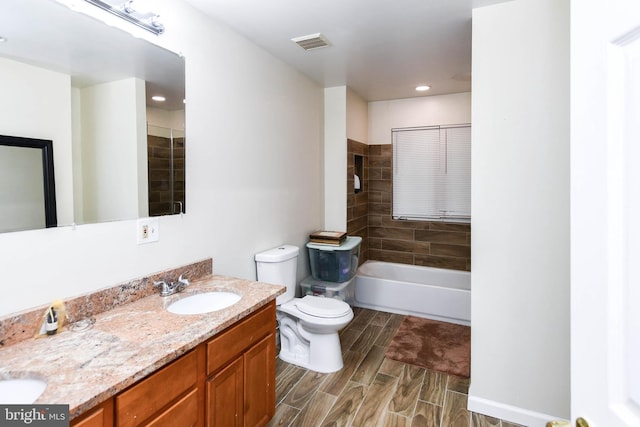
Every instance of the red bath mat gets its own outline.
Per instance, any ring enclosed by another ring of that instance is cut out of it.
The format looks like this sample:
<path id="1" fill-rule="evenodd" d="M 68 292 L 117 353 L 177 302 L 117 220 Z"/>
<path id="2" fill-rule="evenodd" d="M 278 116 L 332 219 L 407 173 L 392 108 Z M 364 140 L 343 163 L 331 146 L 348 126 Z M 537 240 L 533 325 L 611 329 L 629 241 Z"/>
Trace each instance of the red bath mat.
<path id="1" fill-rule="evenodd" d="M 403 321 L 385 352 L 385 356 L 391 359 L 466 378 L 470 377 L 470 327 L 411 316 L 407 316 Z"/>

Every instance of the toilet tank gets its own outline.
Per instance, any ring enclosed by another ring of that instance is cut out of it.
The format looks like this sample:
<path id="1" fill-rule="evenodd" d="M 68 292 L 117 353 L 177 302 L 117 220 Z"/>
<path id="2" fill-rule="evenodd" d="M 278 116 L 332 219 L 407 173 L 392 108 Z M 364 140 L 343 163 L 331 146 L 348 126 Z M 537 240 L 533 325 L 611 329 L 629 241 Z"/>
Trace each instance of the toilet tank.
<path id="1" fill-rule="evenodd" d="M 288 245 L 283 245 L 278 247 L 256 254 L 255 259 L 257 271 L 257 280 L 261 282 L 273 284 L 282 285 L 286 287 L 286 292 L 276 298 L 276 304 L 279 305 L 295 298 L 296 284 L 297 259 L 299 252 L 299 247 Z"/>

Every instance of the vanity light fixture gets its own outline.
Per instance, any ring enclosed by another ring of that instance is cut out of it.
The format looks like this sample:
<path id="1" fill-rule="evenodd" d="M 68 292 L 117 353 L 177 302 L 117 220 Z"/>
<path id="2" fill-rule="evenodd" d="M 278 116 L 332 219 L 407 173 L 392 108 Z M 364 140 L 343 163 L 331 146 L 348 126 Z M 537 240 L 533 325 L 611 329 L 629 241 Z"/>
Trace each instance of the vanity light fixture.
<path id="1" fill-rule="evenodd" d="M 420 85 L 415 88 L 416 91 L 426 91 L 430 89 L 430 86 L 426 85 Z"/>
<path id="2" fill-rule="evenodd" d="M 98 7 L 132 23 L 157 35 L 164 33 L 164 26 L 159 20 L 159 15 L 144 8 L 142 0 L 84 0 Z"/>

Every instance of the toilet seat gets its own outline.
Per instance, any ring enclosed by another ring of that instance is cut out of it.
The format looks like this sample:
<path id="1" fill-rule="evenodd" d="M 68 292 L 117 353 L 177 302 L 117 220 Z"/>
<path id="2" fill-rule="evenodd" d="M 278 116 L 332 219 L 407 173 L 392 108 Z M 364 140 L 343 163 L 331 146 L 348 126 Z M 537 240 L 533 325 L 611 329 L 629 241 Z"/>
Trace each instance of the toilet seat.
<path id="1" fill-rule="evenodd" d="M 343 301 L 331 298 L 320 297 L 307 295 L 300 299 L 295 299 L 295 305 L 299 311 L 308 315 L 323 318 L 336 318 L 345 316 L 351 312 L 351 307 Z"/>

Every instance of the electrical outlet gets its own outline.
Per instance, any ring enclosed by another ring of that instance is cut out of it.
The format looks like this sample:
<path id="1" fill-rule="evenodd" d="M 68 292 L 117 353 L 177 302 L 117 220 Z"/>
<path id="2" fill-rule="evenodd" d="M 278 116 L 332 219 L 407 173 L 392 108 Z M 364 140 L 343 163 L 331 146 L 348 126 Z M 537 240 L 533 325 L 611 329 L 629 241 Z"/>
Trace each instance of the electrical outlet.
<path id="1" fill-rule="evenodd" d="M 137 244 L 144 244 L 159 241 L 159 220 L 156 218 L 142 218 L 137 221 L 136 233 L 137 239 Z"/>

